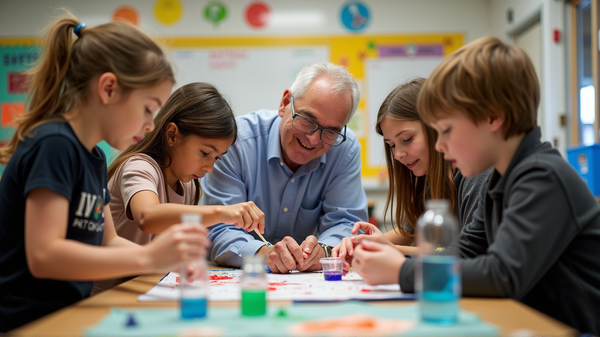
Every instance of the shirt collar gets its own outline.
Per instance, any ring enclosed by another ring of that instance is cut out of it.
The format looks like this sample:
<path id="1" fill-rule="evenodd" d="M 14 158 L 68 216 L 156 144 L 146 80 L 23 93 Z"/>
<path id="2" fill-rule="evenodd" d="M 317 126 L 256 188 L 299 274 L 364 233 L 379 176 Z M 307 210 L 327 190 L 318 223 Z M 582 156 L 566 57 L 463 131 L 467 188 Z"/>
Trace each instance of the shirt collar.
<path id="1" fill-rule="evenodd" d="M 491 195 L 499 194 L 503 193 L 507 178 L 516 165 L 524 159 L 532 152 L 541 145 L 541 127 L 536 127 L 528 132 L 518 147 L 509 164 L 504 175 L 500 175 L 495 169 L 492 175 L 489 185 L 491 189 L 489 191 Z"/>

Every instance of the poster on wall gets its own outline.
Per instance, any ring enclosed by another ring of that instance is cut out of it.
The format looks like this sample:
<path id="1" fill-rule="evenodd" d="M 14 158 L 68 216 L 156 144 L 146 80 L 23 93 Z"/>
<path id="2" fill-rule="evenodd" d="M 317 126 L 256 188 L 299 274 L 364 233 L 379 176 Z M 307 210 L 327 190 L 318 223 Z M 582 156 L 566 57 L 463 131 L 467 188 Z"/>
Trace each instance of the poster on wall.
<path id="1" fill-rule="evenodd" d="M 215 27 L 217 27 L 221 21 L 225 20 L 227 16 L 227 7 L 222 2 L 214 1 L 207 4 L 204 9 L 204 18 L 209 22 Z"/>
<path id="2" fill-rule="evenodd" d="M 24 112 L 25 102 L 27 91 L 27 83 L 25 71 L 31 68 L 32 64 L 36 62 L 40 54 L 39 48 L 33 41 L 18 43 L 11 41 L 4 42 L 0 41 L 0 111 L 1 115 L 0 122 L 0 147 L 4 145 L 13 135 L 15 128 L 14 119 Z M 5 168 L 0 165 L 0 176 Z"/>
<path id="3" fill-rule="evenodd" d="M 271 9 L 268 5 L 259 1 L 251 3 L 247 6 L 246 11 L 245 18 L 247 23 L 251 28 L 258 29 L 264 28 L 269 22 Z"/>
<path id="4" fill-rule="evenodd" d="M 366 28 L 370 21 L 370 13 L 368 7 L 364 3 L 357 1 L 352 1 L 354 2 L 349 2 L 343 5 L 340 15 L 340 19 L 344 27 L 350 31 L 355 32 L 360 31 Z"/>
<path id="5" fill-rule="evenodd" d="M 167 26 L 172 25 L 178 22 L 182 16 L 183 10 L 183 6 L 179 0 L 159 0 L 155 3 L 154 10 L 154 15 L 156 20 L 160 23 Z"/>

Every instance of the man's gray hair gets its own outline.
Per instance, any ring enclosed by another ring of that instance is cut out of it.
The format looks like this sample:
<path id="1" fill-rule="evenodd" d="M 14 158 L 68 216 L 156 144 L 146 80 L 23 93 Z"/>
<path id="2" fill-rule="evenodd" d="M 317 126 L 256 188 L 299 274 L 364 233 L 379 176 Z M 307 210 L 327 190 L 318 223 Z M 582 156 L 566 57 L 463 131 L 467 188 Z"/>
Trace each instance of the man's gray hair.
<path id="1" fill-rule="evenodd" d="M 346 119 L 346 123 L 350 121 L 358 106 L 361 95 L 357 83 L 348 71 L 342 66 L 333 64 L 325 61 L 321 61 L 304 67 L 300 71 L 290 89 L 295 98 L 299 98 L 303 96 L 310 85 L 316 80 L 323 77 L 327 78 L 331 81 L 333 93 L 337 94 L 346 92 L 350 92 L 352 101 L 350 113 Z"/>

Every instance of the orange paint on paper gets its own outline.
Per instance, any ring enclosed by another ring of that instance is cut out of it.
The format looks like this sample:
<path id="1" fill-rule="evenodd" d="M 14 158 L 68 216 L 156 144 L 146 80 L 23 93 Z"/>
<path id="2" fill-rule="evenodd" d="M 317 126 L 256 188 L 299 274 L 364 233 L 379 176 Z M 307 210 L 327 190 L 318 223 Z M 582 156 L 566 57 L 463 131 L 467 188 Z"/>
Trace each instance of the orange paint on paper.
<path id="1" fill-rule="evenodd" d="M 417 323 L 413 321 L 393 319 L 385 319 L 359 314 L 355 314 L 339 318 L 315 320 L 311 321 L 306 321 L 292 325 L 289 330 L 293 335 L 311 335 L 315 334 L 322 335 L 392 335 L 400 334 L 413 328 Z"/>

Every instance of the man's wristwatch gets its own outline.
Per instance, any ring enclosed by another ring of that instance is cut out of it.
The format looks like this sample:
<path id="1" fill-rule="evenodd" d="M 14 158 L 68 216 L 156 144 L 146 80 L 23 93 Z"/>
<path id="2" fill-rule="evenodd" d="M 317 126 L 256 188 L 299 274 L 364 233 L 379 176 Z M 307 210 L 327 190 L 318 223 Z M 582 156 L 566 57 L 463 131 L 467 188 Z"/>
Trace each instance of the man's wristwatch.
<path id="1" fill-rule="evenodd" d="M 323 249 L 325 253 L 325 257 L 327 257 L 327 258 L 331 256 L 331 252 L 333 248 L 333 247 L 330 246 L 323 243 L 319 243 L 319 244 Z"/>

